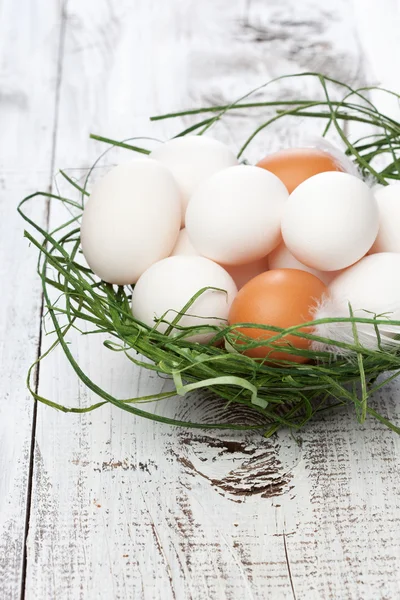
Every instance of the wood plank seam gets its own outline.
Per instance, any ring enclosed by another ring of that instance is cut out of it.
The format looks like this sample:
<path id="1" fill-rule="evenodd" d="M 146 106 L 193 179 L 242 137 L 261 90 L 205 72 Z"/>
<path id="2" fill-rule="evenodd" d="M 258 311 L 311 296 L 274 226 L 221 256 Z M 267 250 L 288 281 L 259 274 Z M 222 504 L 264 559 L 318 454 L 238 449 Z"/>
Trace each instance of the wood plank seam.
<path id="1" fill-rule="evenodd" d="M 53 187 L 53 180 L 57 139 L 58 118 L 59 114 L 60 93 L 62 78 L 64 53 L 66 26 L 67 18 L 66 11 L 68 0 L 64 0 L 61 9 L 61 19 L 59 31 L 57 65 L 57 78 L 54 97 L 54 106 L 53 129 L 50 162 L 50 176 L 49 191 L 51 194 Z M 28 559 L 27 552 L 27 539 L 29 531 L 32 501 L 33 474 L 34 470 L 35 456 L 36 427 L 37 423 L 37 402 L 35 399 L 32 420 L 32 428 L 28 468 L 28 479 L 25 523 L 23 543 L 23 554 L 21 580 L 20 600 L 25 600 L 26 586 L 27 564 Z M 40 311 L 39 326 L 38 345 L 36 357 L 38 360 L 41 354 L 43 334 L 44 296 L 42 292 Z M 38 393 L 40 372 L 40 361 L 36 367 L 34 379 L 34 387 L 35 393 Z M 46 199 L 45 228 L 48 231 L 50 219 L 50 199 Z"/>
<path id="2" fill-rule="evenodd" d="M 286 539 L 286 534 L 287 533 L 283 532 L 283 539 L 285 555 L 287 566 L 289 579 L 293 597 L 293 600 L 297 600 L 291 571 L 290 563 L 287 546 Z"/>

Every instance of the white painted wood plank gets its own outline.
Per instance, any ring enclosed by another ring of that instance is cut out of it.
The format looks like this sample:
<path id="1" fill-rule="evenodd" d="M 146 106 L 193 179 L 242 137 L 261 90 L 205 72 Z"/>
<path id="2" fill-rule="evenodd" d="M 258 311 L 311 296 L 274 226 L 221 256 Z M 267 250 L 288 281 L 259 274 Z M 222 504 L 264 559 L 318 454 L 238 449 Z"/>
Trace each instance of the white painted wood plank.
<path id="1" fill-rule="evenodd" d="M 32 513 L 28 544 L 27 598 L 111 598 L 178 599 L 345 598 L 373 599 L 398 597 L 399 516 L 398 439 L 374 421 L 358 426 L 351 410 L 321 418 L 298 436 L 299 445 L 286 430 L 267 442 L 254 434 L 191 432 L 138 420 L 108 406 L 91 415 L 64 415 L 40 406 L 38 417 Z M 207 102 L 225 102 L 280 73 L 308 69 L 324 69 L 337 78 L 353 82 L 368 76 L 351 7 L 343 0 L 328 7 L 313 3 L 277 2 L 198 3 L 192 2 L 69 2 L 57 147 L 56 165 L 74 170 L 90 165 L 101 147 L 87 139 L 90 130 L 119 138 L 141 133 L 166 137 L 182 127 L 183 122 L 160 124 L 156 129 L 145 120 L 150 114 Z M 165 382 L 133 367 L 101 346 L 98 339 L 73 338 L 73 347 L 84 367 L 102 385 L 122 397 L 158 392 Z M 54 354 L 41 368 L 40 393 L 67 404 L 93 401 L 78 383 L 61 354 Z M 193 397 L 190 401 L 166 402 L 157 410 L 181 418 L 198 416 L 212 421 L 222 406 L 212 398 Z M 399 421 L 397 385 L 376 400 L 387 417 Z M 278 143 L 278 138 L 296 139 L 298 132 L 287 126 L 259 140 L 254 156 Z M 235 146 L 243 139 L 246 122 L 236 119 L 229 130 L 221 127 L 217 134 Z M 58 209 L 53 206 L 52 221 L 61 218 Z M 279 93 L 294 93 L 286 82 Z"/>
<path id="2" fill-rule="evenodd" d="M 353 0 L 355 16 L 357 20 L 359 36 L 368 69 L 369 83 L 400 93 L 400 76 L 398 70 L 394 67 L 400 48 L 400 0 L 386 0 L 383 10 L 380 5 L 372 0 L 365 2 L 361 0 Z M 380 108 L 394 118 L 399 118 L 399 100 L 393 97 L 376 92 L 372 95 Z"/>
<path id="3" fill-rule="evenodd" d="M 0 597 L 9 600 L 20 597 L 24 544 L 25 520 L 33 410 L 33 403 L 25 384 L 27 370 L 36 357 L 40 324 L 41 290 L 35 272 L 36 258 L 23 236 L 23 223 L 16 210 L 18 203 L 23 197 L 40 188 L 47 190 L 51 179 L 51 155 L 59 31 L 59 9 L 55 3 L 46 4 L 37 0 L 26 0 L 16 3 L 11 0 L 4 0 L 0 5 L 0 252 L 0 361 L 1 365 L 0 396 Z M 39 222 L 45 223 L 45 203 L 39 201 L 28 213 Z"/>

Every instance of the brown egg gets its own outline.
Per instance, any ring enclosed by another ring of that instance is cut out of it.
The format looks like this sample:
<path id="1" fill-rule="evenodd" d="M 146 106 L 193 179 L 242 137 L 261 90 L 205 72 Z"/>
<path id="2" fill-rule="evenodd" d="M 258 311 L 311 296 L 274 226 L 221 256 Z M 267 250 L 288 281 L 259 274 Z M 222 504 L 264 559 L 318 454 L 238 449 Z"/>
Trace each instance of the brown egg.
<path id="1" fill-rule="evenodd" d="M 229 324 L 249 323 L 276 326 L 284 329 L 311 321 L 313 317 L 313 312 L 323 295 L 327 293 L 328 289 L 323 282 L 309 272 L 293 269 L 276 269 L 261 274 L 249 281 L 239 292 L 232 304 L 229 316 Z M 260 346 L 245 351 L 245 355 L 255 358 L 266 358 L 270 361 L 283 360 L 299 363 L 307 362 L 307 357 L 278 351 L 265 346 Z M 274 347 L 290 346 L 301 349 L 309 349 L 309 340 L 293 335 L 289 335 L 274 344 Z M 277 333 L 262 329 L 244 327 L 237 330 L 243 334 L 256 340 L 267 340 Z M 311 333 L 312 327 L 300 330 L 306 333 Z"/>
<path id="2" fill-rule="evenodd" d="M 345 171 L 336 159 L 327 152 L 316 148 L 290 148 L 267 156 L 259 161 L 256 166 L 263 168 L 275 174 L 285 185 L 290 193 L 299 185 L 307 179 L 319 173 L 330 171 Z"/>

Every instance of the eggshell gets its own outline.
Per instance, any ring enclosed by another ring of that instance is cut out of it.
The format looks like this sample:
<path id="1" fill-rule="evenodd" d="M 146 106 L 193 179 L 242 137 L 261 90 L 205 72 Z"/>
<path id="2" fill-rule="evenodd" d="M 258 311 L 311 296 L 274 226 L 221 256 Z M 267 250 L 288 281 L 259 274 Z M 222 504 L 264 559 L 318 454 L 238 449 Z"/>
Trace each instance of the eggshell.
<path id="1" fill-rule="evenodd" d="M 332 157 L 340 167 L 339 170 L 353 175 L 362 179 L 362 175 L 360 170 L 356 163 L 347 156 L 344 151 L 325 137 L 310 134 L 306 136 L 303 140 L 308 143 L 304 144 L 309 147 L 315 148 L 326 153 Z"/>
<path id="2" fill-rule="evenodd" d="M 315 316 L 316 319 L 340 317 L 350 317 L 349 302 L 354 316 L 362 318 L 373 318 L 380 315 L 382 319 L 400 320 L 400 254 L 387 252 L 374 254 L 364 257 L 356 264 L 346 269 L 333 280 L 329 287 L 329 295 L 320 307 Z M 318 326 L 317 335 L 330 339 L 354 343 L 354 335 L 351 323 L 325 323 Z M 370 348 L 376 348 L 378 344 L 374 326 L 369 324 L 357 324 L 358 335 L 362 344 Z M 379 329 L 383 340 L 385 336 L 390 338 L 393 333 L 399 333 L 400 329 L 395 327 L 382 325 Z"/>
<path id="3" fill-rule="evenodd" d="M 338 160 L 323 150 L 316 148 L 289 148 L 266 156 L 257 163 L 257 166 L 265 169 L 275 174 L 285 185 L 290 193 L 304 181 L 312 176 L 322 172 L 333 171 L 344 171 Z"/>
<path id="4" fill-rule="evenodd" d="M 313 312 L 317 304 L 327 291 L 326 286 L 317 278 L 308 272 L 292 269 L 275 269 L 262 274 L 252 279 L 241 289 L 233 302 L 229 315 L 229 321 L 231 325 L 250 323 L 279 327 L 284 329 L 311 321 Z M 283 360 L 301 363 L 307 362 L 307 357 L 300 355 L 282 352 L 279 348 L 291 346 L 300 349 L 308 349 L 310 345 L 310 340 L 298 336 L 290 335 L 270 346 L 262 345 L 245 350 L 245 354 L 254 358 L 265 358 L 269 360 Z M 254 340 L 267 340 L 276 335 L 276 331 L 258 328 L 239 327 L 238 331 Z M 311 333 L 310 328 L 302 328 L 302 332 Z"/>
<path id="5" fill-rule="evenodd" d="M 264 257 L 260 259 L 247 264 L 239 265 L 222 265 L 230 275 L 231 275 L 237 286 L 239 290 L 249 281 L 258 275 L 268 270 L 268 257 Z"/>
<path id="6" fill-rule="evenodd" d="M 81 229 L 81 239 L 82 249 L 87 262 L 94 273 L 107 282 L 121 285 L 134 283 L 149 266 L 170 254 L 179 233 L 181 217 L 181 207 L 178 187 L 172 175 L 165 166 L 153 160 L 146 158 L 119 165 L 111 170 L 95 186 L 84 210 Z"/>
<path id="7" fill-rule="evenodd" d="M 355 311 L 362 309 L 378 314 L 394 312 L 395 319 L 400 318 L 400 253 L 387 253 L 379 253 L 365 257 L 356 264 L 345 270 L 335 278 L 329 287 L 331 295 L 334 301 L 347 309 L 349 301 Z"/>
<path id="8" fill-rule="evenodd" d="M 181 192 L 182 212 L 182 225 L 184 225 L 186 208 L 191 197 L 199 185 L 216 172 L 231 166 L 237 165 L 238 161 L 234 153 L 225 145 L 219 141 L 205 136 L 194 136 L 178 137 L 164 143 L 152 151 L 151 157 L 161 162 L 170 169 L 177 182 Z"/>
<path id="9" fill-rule="evenodd" d="M 333 274 L 316 270 L 303 264 L 292 255 L 283 242 L 268 256 L 269 269 L 296 269 L 308 272 L 314 275 L 326 284 L 332 280 Z"/>
<path id="10" fill-rule="evenodd" d="M 245 264 L 262 258 L 277 246 L 281 240 L 280 227 L 282 209 L 289 195 L 284 185 L 275 175 L 257 167 L 241 165 L 228 168 L 215 174 L 199 187 L 190 201 L 186 215 L 186 226 L 190 241 L 200 254 L 225 265 L 236 264 Z"/>
<path id="11" fill-rule="evenodd" d="M 188 256 L 192 255 L 193 256 L 197 256 L 199 255 L 192 245 L 190 241 L 187 233 L 186 228 L 180 229 L 180 231 L 175 245 L 171 253 L 171 256 L 185 255 Z"/>
<path id="12" fill-rule="evenodd" d="M 310 267 L 322 271 L 335 271 L 348 267 L 364 256 L 374 243 L 379 228 L 377 203 L 369 188 L 362 180 L 347 173 L 327 172 L 315 175 L 298 186 L 290 196 L 285 206 L 282 222 L 282 235 L 285 244 L 298 261 Z"/>
<path id="13" fill-rule="evenodd" d="M 134 288 L 132 295 L 132 312 L 136 319 L 151 327 L 155 326 L 155 321 L 160 318 L 166 313 L 165 320 L 171 322 L 196 293 L 206 287 L 218 288 L 218 290 L 207 290 L 198 297 L 179 322 L 179 326 L 188 327 L 203 325 L 217 326 L 226 324 L 231 304 L 237 293 L 237 288 L 231 276 L 219 265 L 205 258 L 198 256 L 174 256 L 165 259 L 151 266 L 140 278 Z M 184 339 L 191 341 L 205 343 L 211 339 L 215 333 L 196 333 Z M 165 323 L 160 323 L 156 329 L 164 334 L 169 325 Z M 179 330 L 174 328 L 173 335 L 179 334 Z"/>
<path id="14" fill-rule="evenodd" d="M 395 252 L 400 253 L 400 184 L 392 184 L 394 185 L 381 186 L 375 192 L 375 197 L 378 204 L 379 214 L 379 231 L 374 244 L 371 249 L 370 253 L 387 252 Z"/>

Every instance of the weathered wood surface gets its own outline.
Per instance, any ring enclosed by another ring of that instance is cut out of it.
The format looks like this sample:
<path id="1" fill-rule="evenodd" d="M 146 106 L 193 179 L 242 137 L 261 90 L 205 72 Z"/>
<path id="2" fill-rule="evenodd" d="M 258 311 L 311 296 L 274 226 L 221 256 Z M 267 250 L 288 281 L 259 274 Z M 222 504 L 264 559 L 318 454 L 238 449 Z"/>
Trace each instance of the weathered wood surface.
<path id="1" fill-rule="evenodd" d="M 34 428 L 32 495 L 26 504 L 33 409 L 25 392 L 23 375 L 38 346 L 40 298 L 32 254 L 22 242 L 11 251 L 7 236 L 20 227 L 12 211 L 25 189 L 50 185 L 49 173 L 63 167 L 78 178 L 104 148 L 87 138 L 90 131 L 121 139 L 139 134 L 165 139 L 190 122 L 185 120 L 150 125 L 148 115 L 189 106 L 230 101 L 249 89 L 280 74 L 305 70 L 320 70 L 351 83 L 378 82 L 400 89 L 394 58 L 400 39 L 388 39 L 385 28 L 394 32 L 400 9 L 397 1 L 381 0 L 378 13 L 372 3 L 341 0 L 327 2 L 263 1 L 216 2 L 70 0 L 63 10 L 43 1 L 27 2 L 23 18 L 13 2 L 3 0 L 0 9 L 1 38 L 0 114 L 4 123 L 0 145 L 1 169 L 5 160 L 4 233 L 0 239 L 3 280 L 13 284 L 2 288 L 1 352 L 3 370 L 0 433 L 0 598 L 18 598 L 21 588 L 26 599 L 222 599 L 390 599 L 399 597 L 400 527 L 399 438 L 374 421 L 358 426 L 351 410 L 321 418 L 294 438 L 285 430 L 269 441 L 252 434 L 189 431 L 138 420 L 109 406 L 85 415 L 65 415 L 39 405 Z M 102 347 L 99 339 L 74 337 L 72 348 L 91 377 L 121 397 L 150 394 L 169 384 L 137 368 Z M 39 393 L 64 404 L 86 404 L 93 400 L 75 377 L 61 353 L 54 352 L 39 368 Z M 211 421 L 220 413 L 220 404 L 209 396 L 163 403 L 155 410 L 184 419 L 195 415 Z M 375 400 L 384 415 L 399 423 L 399 385 L 394 383 Z M 255 155 L 301 134 L 287 125 L 260 139 L 252 150 Z M 215 133 L 236 147 L 252 124 L 239 117 Z M 26 573 L 22 570 L 25 515 L 29 515 Z M 59 206 L 51 206 L 50 226 L 62 218 Z M 4 100 L 4 88 L 14 90 L 10 107 Z M 293 94 L 293 87 L 285 81 L 279 93 Z M 119 160 L 113 152 L 102 163 Z M 45 211 L 39 207 L 36 217 L 46 219 Z M 14 64 L 27 74 L 22 78 Z M 51 341 L 44 335 L 43 348 Z"/>
<path id="2" fill-rule="evenodd" d="M 0 293 L 0 489 L 0 597 L 7 600 L 19 598 L 24 565 L 25 524 L 28 507 L 27 502 L 34 406 L 25 384 L 27 368 L 35 360 L 38 349 L 40 326 L 41 296 L 40 283 L 35 273 L 36 257 L 23 238 L 22 220 L 17 216 L 16 207 L 22 198 L 35 189 L 49 189 L 53 168 L 53 139 L 57 81 L 60 10 L 55 3 L 45 3 L 40 0 L 22 0 L 18 3 L 8 0 L 3 0 L 0 4 Z M 42 202 L 29 210 L 31 216 L 44 225 L 46 220 L 46 205 Z"/>

